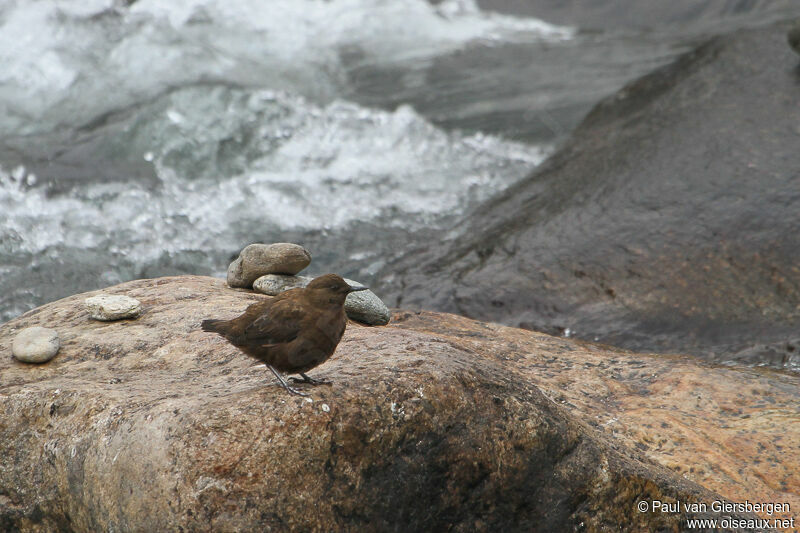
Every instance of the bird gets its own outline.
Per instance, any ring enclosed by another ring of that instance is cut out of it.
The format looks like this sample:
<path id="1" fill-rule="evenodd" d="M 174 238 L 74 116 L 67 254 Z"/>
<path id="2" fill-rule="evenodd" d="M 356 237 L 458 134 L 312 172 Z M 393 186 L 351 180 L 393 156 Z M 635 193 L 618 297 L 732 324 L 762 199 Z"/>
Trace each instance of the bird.
<path id="1" fill-rule="evenodd" d="M 203 320 L 201 326 L 203 331 L 219 334 L 244 353 L 264 363 L 289 393 L 304 396 L 308 395 L 290 386 L 280 373 L 299 374 L 303 379 L 289 378 L 295 383 L 326 384 L 330 382 L 310 378 L 305 373 L 328 360 L 334 352 L 346 328 L 347 320 L 344 308 L 345 299 L 349 293 L 369 289 L 364 286 L 352 287 L 341 276 L 334 274 L 325 274 L 314 279 L 304 288 L 294 288 L 281 293 L 273 298 L 250 305 L 243 314 L 230 320 L 211 319 Z"/>

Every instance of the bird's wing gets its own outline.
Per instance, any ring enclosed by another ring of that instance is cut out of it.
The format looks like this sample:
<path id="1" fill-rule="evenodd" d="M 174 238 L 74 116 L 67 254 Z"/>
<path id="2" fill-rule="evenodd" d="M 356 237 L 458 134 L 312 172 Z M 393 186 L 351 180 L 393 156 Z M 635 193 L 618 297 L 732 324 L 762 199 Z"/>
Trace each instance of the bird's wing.
<path id="1" fill-rule="evenodd" d="M 304 314 L 299 302 L 293 299 L 275 298 L 266 305 L 260 305 L 257 314 L 244 330 L 244 336 L 247 341 L 259 341 L 265 344 L 276 344 L 290 342 L 296 338 L 300 329 L 300 322 Z"/>

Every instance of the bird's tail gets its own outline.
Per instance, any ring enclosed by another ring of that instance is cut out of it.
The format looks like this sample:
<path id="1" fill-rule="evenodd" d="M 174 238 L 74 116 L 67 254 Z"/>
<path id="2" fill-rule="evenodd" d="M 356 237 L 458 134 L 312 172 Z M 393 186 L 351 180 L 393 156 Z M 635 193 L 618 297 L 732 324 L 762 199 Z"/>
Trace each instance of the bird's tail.
<path id="1" fill-rule="evenodd" d="M 226 322 L 225 320 L 213 319 L 202 320 L 201 326 L 202 330 L 208 332 L 220 333 L 219 329 L 220 325 Z"/>

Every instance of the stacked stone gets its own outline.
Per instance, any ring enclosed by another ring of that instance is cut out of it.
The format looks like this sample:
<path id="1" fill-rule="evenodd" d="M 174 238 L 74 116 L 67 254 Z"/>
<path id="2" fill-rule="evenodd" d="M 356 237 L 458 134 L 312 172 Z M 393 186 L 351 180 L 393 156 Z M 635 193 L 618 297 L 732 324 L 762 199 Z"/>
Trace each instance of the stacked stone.
<path id="1" fill-rule="evenodd" d="M 229 286 L 235 288 L 251 288 L 258 292 L 272 296 L 293 288 L 304 287 L 314 278 L 296 275 L 311 263 L 311 255 L 304 247 L 289 243 L 276 243 L 272 244 L 251 244 L 244 248 L 237 259 L 228 267 L 227 280 Z M 390 310 L 370 289 L 349 294 L 345 302 L 345 311 L 350 319 L 369 325 L 387 325 L 390 319 Z M 346 278 L 347 283 L 353 286 L 364 286 L 360 283 Z"/>

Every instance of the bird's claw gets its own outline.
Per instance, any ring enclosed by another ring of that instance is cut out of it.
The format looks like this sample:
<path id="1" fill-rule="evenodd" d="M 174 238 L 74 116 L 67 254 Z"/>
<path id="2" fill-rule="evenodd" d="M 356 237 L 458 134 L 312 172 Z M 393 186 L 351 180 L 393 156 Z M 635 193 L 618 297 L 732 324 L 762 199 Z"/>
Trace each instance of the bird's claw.
<path id="1" fill-rule="evenodd" d="M 268 364 L 265 365 L 269 368 L 273 373 L 285 390 L 290 393 L 296 395 L 307 397 L 310 395 L 300 391 L 289 386 L 279 372 L 275 368 Z"/>
<path id="2" fill-rule="evenodd" d="M 330 381 L 322 379 L 315 379 L 301 373 L 302 378 L 299 378 L 292 376 L 288 378 L 294 383 L 308 383 L 314 385 L 333 385 Z"/>
<path id="3" fill-rule="evenodd" d="M 306 393 L 300 391 L 292 387 L 286 386 L 285 388 L 289 393 L 300 396 L 305 397 L 309 397 L 310 395 Z"/>

